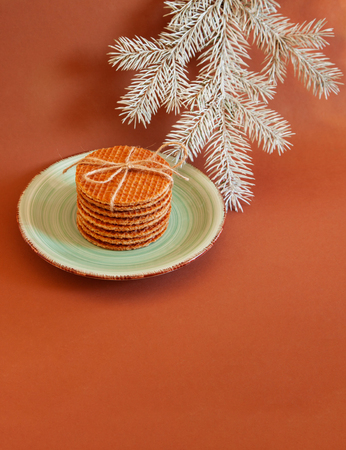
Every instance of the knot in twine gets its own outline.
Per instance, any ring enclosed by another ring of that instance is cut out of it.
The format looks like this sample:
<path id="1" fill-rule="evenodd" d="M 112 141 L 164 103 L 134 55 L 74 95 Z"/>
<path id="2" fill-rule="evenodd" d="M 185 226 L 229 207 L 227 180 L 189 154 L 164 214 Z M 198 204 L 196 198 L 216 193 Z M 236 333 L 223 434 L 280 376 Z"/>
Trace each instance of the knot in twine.
<path id="1" fill-rule="evenodd" d="M 172 188 L 173 182 L 173 173 L 188 181 L 188 178 L 182 175 L 174 169 L 182 165 L 185 161 L 188 155 L 188 149 L 184 144 L 177 142 L 171 142 L 161 145 L 148 159 L 134 160 L 130 159 L 136 147 L 132 147 L 124 162 L 120 162 L 118 163 L 104 160 L 100 158 L 89 156 L 87 156 L 66 168 L 63 173 L 67 172 L 72 167 L 79 164 L 91 165 L 96 166 L 100 166 L 100 168 L 92 170 L 84 174 L 84 177 L 88 182 L 98 184 L 104 184 L 108 183 L 116 177 L 119 173 L 123 172 L 123 175 L 110 201 L 110 210 L 113 211 L 116 197 L 125 181 L 129 170 L 134 170 L 159 174 L 165 178 L 170 182 L 168 189 Z M 172 145 L 179 145 L 184 151 L 184 156 L 178 163 L 171 167 L 164 164 L 158 161 L 153 160 L 158 153 L 165 147 Z M 102 181 L 91 178 L 93 175 L 109 171 L 112 172 L 106 179 Z M 154 163 L 155 167 L 151 167 Z"/>

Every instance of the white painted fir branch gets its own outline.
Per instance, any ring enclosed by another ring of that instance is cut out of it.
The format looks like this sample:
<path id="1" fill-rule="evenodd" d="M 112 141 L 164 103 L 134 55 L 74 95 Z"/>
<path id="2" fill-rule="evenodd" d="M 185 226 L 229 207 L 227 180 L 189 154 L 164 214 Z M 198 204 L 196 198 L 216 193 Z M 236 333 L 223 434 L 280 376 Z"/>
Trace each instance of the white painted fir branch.
<path id="1" fill-rule="evenodd" d="M 111 46 L 110 63 L 119 69 L 138 71 L 120 102 L 124 122 L 148 125 L 159 107 L 165 107 L 168 113 L 173 111 L 181 116 L 167 137 L 167 141 L 180 141 L 189 148 L 191 161 L 200 151 L 205 151 L 207 168 L 213 180 L 220 190 L 229 209 L 242 210 L 242 202 L 248 203 L 252 196 L 253 175 L 251 169 L 250 142 L 256 140 L 269 153 L 276 151 L 280 154 L 290 147 L 288 139 L 292 134 L 288 122 L 277 113 L 267 107 L 268 100 L 273 97 L 277 83 L 285 80 L 288 62 L 292 63 L 297 76 L 315 95 L 328 97 L 329 93 L 338 93 L 341 73 L 321 51 L 327 44 L 326 38 L 334 36 L 331 28 L 325 28 L 325 20 L 294 24 L 278 13 L 279 5 L 275 0 L 172 0 L 163 2 L 169 10 L 170 20 L 166 28 L 157 39 L 148 40 L 142 37 L 131 39 L 122 36 Z M 248 70 L 249 49 L 251 44 L 255 44 L 265 55 L 264 66 L 260 74 Z M 189 62 L 197 55 L 200 70 L 196 79 L 189 82 L 187 69 Z"/>

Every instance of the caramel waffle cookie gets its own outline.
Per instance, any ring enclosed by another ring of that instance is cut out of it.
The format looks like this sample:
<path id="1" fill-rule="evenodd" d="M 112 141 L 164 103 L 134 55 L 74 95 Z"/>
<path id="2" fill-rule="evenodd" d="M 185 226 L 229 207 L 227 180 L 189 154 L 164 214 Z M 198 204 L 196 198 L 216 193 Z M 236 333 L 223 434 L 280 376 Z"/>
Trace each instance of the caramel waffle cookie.
<path id="1" fill-rule="evenodd" d="M 160 226 L 155 228 L 155 230 L 151 230 L 151 233 L 136 237 L 125 238 L 109 237 L 102 234 L 96 233 L 89 228 L 81 218 L 81 217 L 77 215 L 77 225 L 80 231 L 82 229 L 86 235 L 96 240 L 113 245 L 124 245 L 122 246 L 135 245 L 140 244 L 152 239 L 164 232 L 168 226 L 169 220 L 165 220 Z"/>
<path id="2" fill-rule="evenodd" d="M 137 170 L 127 170 L 125 179 L 122 171 L 114 176 L 114 171 L 108 170 L 106 166 L 100 171 L 100 165 L 87 164 L 79 163 L 76 168 L 76 180 L 77 190 L 81 191 L 89 198 L 98 203 L 104 205 L 105 209 L 109 209 L 109 205 L 113 203 L 115 209 L 147 204 L 152 203 L 163 197 L 171 188 L 171 182 L 159 173 Z M 172 174 L 169 164 L 159 155 L 145 149 L 126 146 L 115 146 L 115 147 L 100 149 L 95 151 L 88 155 L 88 159 L 96 158 L 107 162 L 124 164 L 133 161 L 146 161 L 146 167 L 155 169 L 157 166 L 156 162 L 163 166 L 167 166 L 167 173 Z M 113 196 L 121 182 L 121 188 L 114 199 Z M 93 174 L 93 170 L 98 172 Z M 89 179 L 85 177 L 88 174 Z M 91 178 L 93 182 L 89 181 Z"/>
<path id="3" fill-rule="evenodd" d="M 166 200 L 171 194 L 171 190 L 169 190 L 159 197 L 152 201 L 149 201 L 141 204 L 113 205 L 112 208 L 107 204 L 99 202 L 94 199 L 81 190 L 77 188 L 77 194 L 81 197 L 87 202 L 94 207 L 98 208 L 104 211 L 105 214 L 112 214 L 117 213 L 115 214 L 125 213 L 123 214 L 131 213 L 136 210 L 141 210 L 155 208 L 157 204 Z"/>
<path id="4" fill-rule="evenodd" d="M 116 239 L 125 241 L 133 239 L 140 239 L 145 237 L 147 238 L 159 231 L 163 228 L 167 221 L 162 221 L 154 226 L 139 230 L 118 231 L 114 232 L 113 230 L 102 230 L 86 221 L 79 214 L 78 219 L 80 224 L 84 226 L 89 232 L 94 234 L 96 236 L 94 237 L 101 236 L 100 239 L 104 238 Z"/>
<path id="5" fill-rule="evenodd" d="M 143 208 L 139 208 L 123 211 L 115 210 L 112 212 L 94 204 L 85 198 L 81 192 L 77 192 L 77 199 L 88 212 L 96 217 L 102 216 L 110 219 L 119 218 L 128 219 L 136 217 L 138 218 L 141 216 L 148 216 L 151 214 L 155 214 L 164 209 L 171 201 L 172 197 L 172 193 L 170 192 L 161 200 L 155 203 L 149 207 Z"/>
<path id="6" fill-rule="evenodd" d="M 91 243 L 99 247 L 115 251 L 125 251 L 137 249 L 145 247 L 157 240 L 165 233 L 166 229 L 165 229 L 160 233 L 153 238 L 143 242 L 142 243 L 125 245 L 117 245 L 105 242 L 99 240 L 90 235 L 79 226 L 77 221 L 77 226 L 79 231 L 83 237 Z"/>
<path id="7" fill-rule="evenodd" d="M 105 220 L 104 216 L 99 215 L 96 218 L 94 214 L 90 214 L 88 210 L 81 204 L 77 201 L 78 212 L 83 218 L 85 220 L 95 226 L 108 230 L 116 230 L 120 231 L 125 229 L 128 230 L 138 230 L 146 228 L 152 226 L 161 221 L 164 216 L 171 210 L 171 204 L 168 205 L 160 211 L 160 214 L 151 215 L 147 216 L 141 216 L 137 218 L 128 219 L 118 219 L 120 218 L 113 219 L 107 217 Z"/>

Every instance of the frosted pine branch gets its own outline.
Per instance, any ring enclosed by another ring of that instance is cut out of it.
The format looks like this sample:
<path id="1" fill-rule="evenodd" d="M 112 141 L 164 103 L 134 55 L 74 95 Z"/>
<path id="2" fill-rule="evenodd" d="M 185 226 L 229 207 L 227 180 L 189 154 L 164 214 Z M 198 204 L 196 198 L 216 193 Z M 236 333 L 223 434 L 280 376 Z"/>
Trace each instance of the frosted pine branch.
<path id="1" fill-rule="evenodd" d="M 258 8 L 251 10 L 246 9 L 248 30 L 253 29 L 255 43 L 267 54 L 265 61 L 267 63 L 263 71 L 271 82 L 276 83 L 277 80 L 283 82 L 286 75 L 286 69 L 289 59 L 293 63 L 295 70 L 308 89 L 313 85 L 313 94 L 327 97 L 331 92 L 339 93 L 339 80 L 343 74 L 320 52 L 313 51 L 316 49 L 321 49 L 327 45 L 325 38 L 333 36 L 332 29 L 322 29 L 325 24 L 324 20 L 317 22 L 313 21 L 307 24 L 295 25 L 289 23 L 288 19 L 278 14 L 267 16 Z"/>
<path id="2" fill-rule="evenodd" d="M 277 112 L 270 110 L 263 105 L 249 101 L 242 102 L 239 100 L 233 100 L 226 105 L 226 108 L 231 110 L 236 116 L 236 120 L 239 124 L 249 136 L 252 141 L 256 140 L 258 144 L 262 144 L 265 151 L 272 154 L 275 149 L 280 154 L 289 148 L 291 144 L 286 139 L 292 136 L 288 122 L 283 119 Z"/>
<path id="3" fill-rule="evenodd" d="M 147 125 L 160 107 L 165 107 L 168 112 L 182 113 L 180 117 L 167 137 L 167 141 L 179 141 L 188 145 L 191 160 L 204 150 L 206 154 L 206 168 L 224 197 L 227 207 L 242 211 L 241 203 L 251 201 L 252 172 L 249 141 L 257 141 L 269 154 L 276 150 L 279 154 L 290 148 L 289 137 L 293 134 L 286 120 L 266 106 L 268 101 L 273 98 L 278 81 L 284 82 L 287 72 L 287 64 L 292 63 L 296 76 L 316 95 L 320 96 L 338 92 L 342 74 L 321 51 L 328 44 L 327 39 L 333 36 L 333 32 L 323 20 L 294 24 L 277 12 L 280 6 L 275 0 L 170 0 L 164 2 L 169 11 L 169 21 L 164 31 L 155 39 L 150 40 L 140 37 L 129 39 L 125 37 L 119 38 L 111 48 L 109 63 L 119 69 L 138 71 L 120 102 L 124 121 Z M 248 69 L 250 39 L 264 54 L 264 66 L 261 73 L 254 73 Z M 198 55 L 199 74 L 194 81 L 188 81 L 188 63 Z"/>
<path id="4" fill-rule="evenodd" d="M 314 95 L 318 95 L 320 98 L 323 94 L 327 99 L 331 92 L 332 93 L 338 94 L 340 84 L 337 80 L 341 79 L 341 72 L 325 57 L 323 53 L 308 49 L 299 49 L 297 48 L 292 50 L 291 55 L 291 60 L 293 64 L 295 72 L 304 83 L 307 89 L 312 88 Z"/>
<path id="5" fill-rule="evenodd" d="M 182 142 L 189 148 L 189 157 L 192 161 L 196 157 L 200 151 L 208 142 L 213 133 L 213 131 L 216 125 L 216 121 L 217 117 L 214 108 L 207 108 L 203 109 L 197 109 L 183 113 L 180 119 L 173 127 L 173 129 L 166 140 Z"/>
<path id="6" fill-rule="evenodd" d="M 322 49 L 328 45 L 326 38 L 330 38 L 335 36 L 331 28 L 327 29 L 322 29 L 326 25 L 326 21 L 324 19 L 317 22 L 314 20 L 308 23 L 304 23 L 300 25 L 293 25 L 287 34 L 288 38 L 291 42 L 291 46 L 294 47 L 309 48 Z"/>
<path id="7" fill-rule="evenodd" d="M 237 129 L 226 119 L 225 108 L 220 108 L 218 115 L 218 121 L 219 125 L 210 139 L 209 144 L 206 150 L 207 158 L 207 166 L 212 178 L 215 182 L 224 198 L 229 208 L 238 211 L 242 211 L 242 207 L 241 202 L 249 203 L 253 195 L 251 190 L 253 175 L 249 167 L 251 164 L 251 158 L 246 152 L 251 149 L 244 134 Z"/>
<path id="8" fill-rule="evenodd" d="M 155 40 L 151 41 L 137 36 L 133 41 L 125 37 L 121 37 L 115 46 L 111 47 L 116 51 L 108 53 L 112 57 L 108 60 L 113 66 L 117 65 L 119 69 L 128 70 L 138 70 L 143 69 L 152 64 L 157 64 L 163 57 L 163 55 L 168 53 L 166 49 L 160 45 L 160 43 Z"/>

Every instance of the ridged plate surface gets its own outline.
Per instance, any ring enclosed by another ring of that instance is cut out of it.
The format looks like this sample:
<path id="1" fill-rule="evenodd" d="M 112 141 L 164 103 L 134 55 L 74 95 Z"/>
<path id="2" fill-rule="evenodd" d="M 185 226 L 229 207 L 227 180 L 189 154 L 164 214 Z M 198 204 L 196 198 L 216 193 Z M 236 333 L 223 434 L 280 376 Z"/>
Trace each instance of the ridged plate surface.
<path id="1" fill-rule="evenodd" d="M 157 241 L 144 248 L 127 251 L 113 251 L 100 248 L 86 241 L 80 234 L 76 225 L 76 202 L 75 167 L 63 174 L 63 170 L 86 155 L 86 153 L 64 159 L 52 165 L 35 177 L 33 179 L 23 193 L 18 204 L 18 221 L 20 230 L 24 239 L 39 255 L 52 264 L 64 270 L 85 276 L 106 279 L 134 279 L 162 274 L 172 271 L 192 261 L 210 248 L 221 232 L 225 217 L 225 209 L 223 200 L 214 184 L 199 170 L 188 164 L 179 169 L 180 173 L 189 178 L 189 182 L 174 175 L 172 207 L 169 225 L 165 234 Z"/>

